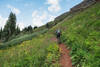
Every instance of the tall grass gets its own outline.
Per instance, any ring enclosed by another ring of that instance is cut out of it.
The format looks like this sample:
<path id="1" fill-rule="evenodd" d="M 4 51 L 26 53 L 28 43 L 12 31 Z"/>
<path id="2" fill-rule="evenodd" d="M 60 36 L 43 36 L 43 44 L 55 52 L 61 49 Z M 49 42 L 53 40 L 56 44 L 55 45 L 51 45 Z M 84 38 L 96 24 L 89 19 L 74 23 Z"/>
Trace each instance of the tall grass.
<path id="1" fill-rule="evenodd" d="M 100 67 L 100 3 L 96 3 L 96 4 L 87 9 L 82 12 L 80 12 L 71 18 L 70 19 L 66 19 L 62 22 L 57 25 L 50 30 L 53 32 L 58 28 L 62 29 L 62 36 L 61 38 L 64 43 L 70 47 L 71 51 L 71 53 L 70 53 L 72 57 L 71 56 L 72 60 L 72 64 L 76 67 Z"/>
<path id="2" fill-rule="evenodd" d="M 26 34 L 24 35 L 23 33 L 23 36 L 19 36 L 12 40 L 4 43 L 0 44 L 0 49 L 4 49 L 8 48 L 12 46 L 14 46 L 23 42 L 24 41 L 30 40 L 34 37 L 36 37 L 40 35 L 41 34 L 43 34 L 48 30 L 46 29 L 43 30 L 38 32 L 35 32 L 31 34 Z"/>
<path id="3" fill-rule="evenodd" d="M 59 57 L 58 58 L 59 54 L 59 49 L 56 43 L 52 41 L 51 40 L 52 35 L 45 36 L 46 34 L 42 35 L 40 35 L 36 38 L 32 38 L 32 40 L 25 41 L 20 44 L 19 44 L 14 47 L 12 47 L 9 49 L 0 50 L 0 67 L 51 67 L 49 66 L 54 67 L 52 66 L 58 67 L 59 64 L 56 62 Z M 56 57 L 50 60 L 50 58 L 51 56 L 48 57 L 48 56 L 50 52 L 52 56 L 53 54 L 53 58 L 54 56 Z M 56 64 L 55 62 L 55 64 L 50 62 L 55 59 Z M 51 46 L 53 49 L 50 48 L 50 45 L 53 45 Z M 54 49 L 55 51 L 52 53 L 51 53 Z"/>
<path id="4" fill-rule="evenodd" d="M 40 36 L 38 36 L 34 38 L 33 37 L 37 35 L 37 34 L 26 35 L 22 36 L 17 39 L 10 41 L 7 45 L 11 46 L 15 44 L 16 46 L 9 49 L 0 50 L 0 67 L 59 67 L 59 62 L 58 62 L 60 54 L 59 53 L 59 49 L 57 45 L 54 41 L 51 40 L 52 37 L 54 37 L 54 31 L 58 28 L 62 29 L 62 34 L 61 38 L 62 42 L 63 42 L 70 47 L 71 51 L 70 53 L 72 61 L 72 64 L 76 67 L 100 67 L 100 19 L 100 12 L 99 7 L 100 9 L 100 3 L 98 3 L 93 6 L 92 6 L 86 10 L 82 12 L 79 12 L 78 15 L 76 15 L 71 18 L 66 20 L 66 19 L 62 22 L 57 25 L 51 29 L 50 29 L 48 33 L 42 35 L 38 34 Z M 17 44 L 21 42 L 23 43 L 19 44 Z M 6 44 L 5 42 L 5 44 L 4 47 Z M 26 41 L 27 40 L 29 41 Z"/>
<path id="5" fill-rule="evenodd" d="M 86 10 L 83 12 L 82 12 L 76 16 L 64 23 L 63 26 L 65 26 L 66 24 L 67 30 L 63 32 L 62 40 L 70 47 L 72 51 L 71 52 L 73 64 L 76 67 L 100 67 L 100 48 L 99 43 L 100 45 L 100 20 L 98 19 L 100 16 L 100 12 L 99 7 L 100 9 L 100 3 L 98 3 L 96 4 L 90 8 Z"/>

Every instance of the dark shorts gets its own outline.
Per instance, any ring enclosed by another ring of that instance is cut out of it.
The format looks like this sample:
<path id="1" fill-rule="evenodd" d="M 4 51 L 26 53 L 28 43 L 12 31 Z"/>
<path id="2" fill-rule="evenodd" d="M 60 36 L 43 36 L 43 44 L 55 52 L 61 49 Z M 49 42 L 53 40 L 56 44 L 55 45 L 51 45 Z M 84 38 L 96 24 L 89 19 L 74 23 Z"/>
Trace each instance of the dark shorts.
<path id="1" fill-rule="evenodd" d="M 57 34 L 57 38 L 60 38 L 60 34 Z"/>

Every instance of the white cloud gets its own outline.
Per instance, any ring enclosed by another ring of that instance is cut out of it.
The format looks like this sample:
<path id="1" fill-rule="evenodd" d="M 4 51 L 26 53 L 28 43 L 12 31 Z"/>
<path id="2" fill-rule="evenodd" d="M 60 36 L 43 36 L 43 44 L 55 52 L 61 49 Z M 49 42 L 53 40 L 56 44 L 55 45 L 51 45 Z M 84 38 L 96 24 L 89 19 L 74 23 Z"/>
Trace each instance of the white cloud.
<path id="1" fill-rule="evenodd" d="M 50 14 L 46 11 L 40 12 L 42 10 L 37 11 L 36 9 L 34 12 L 33 10 L 32 17 L 33 19 L 32 20 L 33 26 L 41 26 L 45 24 L 50 21 L 53 21 L 55 17 L 56 16 L 54 16 Z"/>
<path id="2" fill-rule="evenodd" d="M 49 16 L 48 23 L 50 21 L 54 21 L 54 20 L 56 16 L 50 15 Z"/>
<path id="3" fill-rule="evenodd" d="M 60 4 L 59 4 L 60 0 L 46 0 L 45 4 L 48 4 L 50 6 L 48 7 L 48 11 L 44 11 L 42 9 L 39 9 L 39 11 L 38 10 L 33 11 L 33 13 L 32 13 L 32 24 L 33 24 L 33 26 L 41 26 L 47 23 L 47 22 L 53 21 L 56 16 L 53 14 L 52 13 L 55 13 L 57 12 L 60 11 L 61 7 L 60 7 Z M 49 11 L 49 12 L 48 12 Z"/>
<path id="4" fill-rule="evenodd" d="M 40 26 L 44 25 L 44 22 L 47 18 L 47 13 L 45 11 L 41 14 L 40 15 L 39 11 L 35 10 L 32 14 L 32 18 L 34 18 L 32 20 L 33 26 Z"/>
<path id="5" fill-rule="evenodd" d="M 47 0 L 46 3 L 47 4 L 51 6 L 48 7 L 48 11 L 52 12 L 56 12 L 60 11 L 61 8 L 59 2 L 61 1 L 59 0 Z"/>
<path id="6" fill-rule="evenodd" d="M 7 6 L 11 11 L 17 15 L 21 13 L 22 12 L 18 9 L 10 5 L 7 5 Z"/>
<path id="7" fill-rule="evenodd" d="M 25 26 L 23 22 L 19 22 L 18 24 L 17 22 L 17 26 L 21 29 L 20 30 L 24 29 Z"/>
<path id="8" fill-rule="evenodd" d="M 1 15 L 0 18 L 0 29 L 1 27 L 4 28 L 4 24 L 5 25 L 8 18 L 3 18 Z"/>
<path id="9" fill-rule="evenodd" d="M 5 25 L 8 19 L 9 18 L 3 18 L 0 14 L 0 28 L 4 28 Z M 17 24 L 21 30 L 25 27 L 24 23 L 22 22 L 21 22 L 17 23 Z"/>

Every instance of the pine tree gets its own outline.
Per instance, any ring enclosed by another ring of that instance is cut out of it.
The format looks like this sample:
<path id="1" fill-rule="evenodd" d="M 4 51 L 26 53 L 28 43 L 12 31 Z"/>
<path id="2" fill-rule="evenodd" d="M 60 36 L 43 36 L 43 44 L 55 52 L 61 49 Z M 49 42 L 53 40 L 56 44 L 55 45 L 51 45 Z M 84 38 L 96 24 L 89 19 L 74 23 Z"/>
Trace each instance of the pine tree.
<path id="1" fill-rule="evenodd" d="M 38 28 L 37 26 L 34 26 L 34 30 Z"/>
<path id="2" fill-rule="evenodd" d="M 30 24 L 29 26 L 24 28 L 23 31 L 24 32 L 32 32 L 32 26 Z"/>
<path id="3" fill-rule="evenodd" d="M 30 26 L 32 25 L 28 26 L 28 31 L 31 32 L 32 32 L 32 26 Z"/>
<path id="4" fill-rule="evenodd" d="M 5 40 L 8 40 L 10 36 L 11 37 L 14 33 L 15 35 L 16 29 L 16 15 L 15 14 L 11 12 L 7 21 L 6 26 L 5 24 L 3 32 Z"/>
<path id="5" fill-rule="evenodd" d="M 0 41 L 2 37 L 2 27 L 0 30 Z"/>
<path id="6" fill-rule="evenodd" d="M 17 25 L 16 32 L 15 34 L 18 35 L 20 33 L 20 29 Z"/>
<path id="7" fill-rule="evenodd" d="M 2 39 L 2 37 L 3 31 L 1 27 L 0 32 L 0 39 Z"/>
<path id="8" fill-rule="evenodd" d="M 49 29 L 49 24 L 47 22 L 46 27 L 47 28 Z"/>

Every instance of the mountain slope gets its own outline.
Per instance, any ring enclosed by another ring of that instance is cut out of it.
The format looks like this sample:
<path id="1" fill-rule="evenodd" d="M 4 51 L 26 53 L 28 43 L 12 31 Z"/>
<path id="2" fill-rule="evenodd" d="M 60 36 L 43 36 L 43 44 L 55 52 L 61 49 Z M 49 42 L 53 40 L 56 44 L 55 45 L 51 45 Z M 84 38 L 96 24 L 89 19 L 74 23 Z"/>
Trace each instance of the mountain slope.
<path id="1" fill-rule="evenodd" d="M 67 19 L 63 20 L 65 21 L 60 23 L 52 29 L 53 32 L 54 28 L 56 30 L 58 28 L 62 29 L 62 41 L 69 46 L 72 51 L 71 52 L 72 59 L 73 63 L 74 66 L 79 67 L 77 66 L 88 67 L 99 67 L 100 65 L 100 8 L 99 10 L 100 6 L 100 3 L 99 2 L 89 8 L 85 10 L 82 12 L 80 12 L 76 15 L 70 19 L 69 20 Z"/>
<path id="2" fill-rule="evenodd" d="M 100 65 L 100 19 L 100 3 L 96 3 L 96 4 L 85 10 L 76 14 L 72 17 L 68 19 L 65 18 L 62 22 L 60 22 L 46 33 L 45 34 L 41 34 L 35 38 L 31 39 L 33 40 L 25 41 L 19 45 L 12 47 L 8 49 L 0 50 L 0 67 L 59 67 L 60 65 L 58 63 L 59 57 L 60 55 L 58 46 L 56 42 L 51 39 L 56 36 L 54 35 L 55 31 L 58 28 L 62 30 L 62 35 L 61 39 L 65 44 L 69 46 L 69 48 L 71 51 L 71 53 L 70 53 L 72 57 L 71 58 L 74 66 L 77 67 L 99 67 Z"/>

